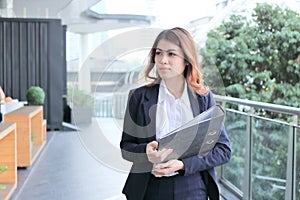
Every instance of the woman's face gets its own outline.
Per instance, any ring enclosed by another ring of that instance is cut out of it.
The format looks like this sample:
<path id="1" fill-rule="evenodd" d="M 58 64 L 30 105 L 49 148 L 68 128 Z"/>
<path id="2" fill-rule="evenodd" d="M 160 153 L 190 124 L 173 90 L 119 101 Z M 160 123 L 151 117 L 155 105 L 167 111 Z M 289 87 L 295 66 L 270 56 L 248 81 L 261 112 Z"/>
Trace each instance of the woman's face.
<path id="1" fill-rule="evenodd" d="M 154 59 L 159 76 L 163 79 L 174 78 L 182 76 L 185 68 L 185 62 L 182 50 L 181 51 L 180 47 L 169 41 L 164 39 L 163 39 L 158 42 L 158 43 L 155 54 L 155 59 Z"/>

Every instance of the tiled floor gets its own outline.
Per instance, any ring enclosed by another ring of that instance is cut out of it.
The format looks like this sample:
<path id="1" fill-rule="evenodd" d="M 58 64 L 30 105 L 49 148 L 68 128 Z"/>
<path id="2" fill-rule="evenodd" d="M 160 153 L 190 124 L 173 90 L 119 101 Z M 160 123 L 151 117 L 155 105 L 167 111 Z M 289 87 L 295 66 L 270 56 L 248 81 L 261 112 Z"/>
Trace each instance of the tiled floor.
<path id="1" fill-rule="evenodd" d="M 120 151 L 118 146 L 121 135 L 120 128 L 120 123 L 118 120 L 106 118 L 98 118 L 93 120 L 93 123 L 86 125 L 78 125 L 81 131 L 57 131 L 47 132 L 47 143 L 41 153 L 35 161 L 32 166 L 22 169 L 18 169 L 18 185 L 10 200 L 125 200 L 125 196 L 120 193 L 126 179 L 128 170 L 131 164 L 121 159 Z M 226 190 L 222 188 L 222 193 L 230 194 Z M 221 198 L 233 200 L 237 198 Z"/>
<path id="2" fill-rule="evenodd" d="M 12 196 L 11 200 L 87 200 L 118 200 L 125 199 L 121 192 L 127 173 L 114 168 L 107 165 L 97 156 L 97 145 L 103 147 L 103 139 L 97 138 L 92 135 L 102 130 L 98 128 L 93 131 L 87 126 L 84 131 L 48 132 L 47 144 L 33 165 L 24 169 L 18 169 L 18 185 L 17 189 Z M 102 152 L 102 154 L 110 154 L 109 150 L 108 152 Z M 88 137 L 86 131 L 90 131 Z M 111 155 L 112 158 L 116 156 Z M 102 148 L 98 148 L 100 151 Z"/>

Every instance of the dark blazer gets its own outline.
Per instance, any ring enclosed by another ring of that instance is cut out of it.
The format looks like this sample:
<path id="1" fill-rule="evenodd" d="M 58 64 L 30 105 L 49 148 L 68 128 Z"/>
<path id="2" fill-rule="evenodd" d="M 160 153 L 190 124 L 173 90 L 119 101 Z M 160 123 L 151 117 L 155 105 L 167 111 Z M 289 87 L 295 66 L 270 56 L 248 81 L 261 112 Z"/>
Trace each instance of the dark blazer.
<path id="1" fill-rule="evenodd" d="M 123 192 L 129 200 L 142 200 L 144 196 L 151 173 L 152 167 L 153 165 L 148 160 L 146 153 L 146 147 L 147 143 L 156 140 L 155 134 L 156 130 L 155 118 L 156 116 L 156 107 L 158 99 L 159 86 L 158 84 L 150 87 L 144 86 L 130 91 L 125 116 L 122 137 L 120 144 L 123 158 L 133 163 L 124 187 Z M 221 165 L 229 161 L 231 154 L 230 143 L 224 127 L 223 128 L 219 140 L 214 149 L 203 158 L 196 156 L 182 159 L 185 169 L 182 175 L 187 176 L 196 173 L 202 173 L 205 182 L 207 186 L 207 190 L 210 200 L 219 199 L 219 192 L 214 167 Z M 188 89 L 189 97 L 194 116 L 206 110 L 210 107 L 216 105 L 211 92 L 204 96 L 198 95 L 190 89 Z"/>

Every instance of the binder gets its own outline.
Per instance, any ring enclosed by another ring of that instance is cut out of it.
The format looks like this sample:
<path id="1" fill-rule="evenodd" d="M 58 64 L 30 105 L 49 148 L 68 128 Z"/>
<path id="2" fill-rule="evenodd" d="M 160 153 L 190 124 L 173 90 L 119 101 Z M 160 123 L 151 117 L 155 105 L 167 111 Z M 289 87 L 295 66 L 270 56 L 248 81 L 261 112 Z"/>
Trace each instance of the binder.
<path id="1" fill-rule="evenodd" d="M 158 139 L 158 150 L 161 150 L 165 148 L 169 149 L 173 149 L 172 153 L 166 157 L 164 161 L 167 161 L 173 159 L 179 159 L 193 156 L 197 155 L 203 157 L 213 149 L 219 138 L 225 115 L 224 111 L 220 105 L 214 105 L 207 110 L 201 113 L 191 120 L 180 127 L 172 131 L 161 138 Z"/>

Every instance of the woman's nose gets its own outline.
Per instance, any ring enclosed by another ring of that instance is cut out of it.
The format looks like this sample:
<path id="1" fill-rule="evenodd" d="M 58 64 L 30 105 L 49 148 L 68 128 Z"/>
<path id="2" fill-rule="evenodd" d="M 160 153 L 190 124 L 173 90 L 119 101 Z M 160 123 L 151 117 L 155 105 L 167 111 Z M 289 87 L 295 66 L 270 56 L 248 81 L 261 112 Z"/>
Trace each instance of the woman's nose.
<path id="1" fill-rule="evenodd" d="M 161 63 L 163 64 L 167 64 L 168 63 L 168 59 L 166 55 L 162 55 L 161 58 Z"/>

